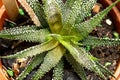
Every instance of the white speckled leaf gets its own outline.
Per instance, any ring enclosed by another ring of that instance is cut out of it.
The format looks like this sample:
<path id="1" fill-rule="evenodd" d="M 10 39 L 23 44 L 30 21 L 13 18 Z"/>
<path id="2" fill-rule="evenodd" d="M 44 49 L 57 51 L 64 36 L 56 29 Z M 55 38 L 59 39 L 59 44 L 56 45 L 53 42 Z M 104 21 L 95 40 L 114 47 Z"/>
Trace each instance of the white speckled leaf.
<path id="1" fill-rule="evenodd" d="M 84 45 L 88 45 L 93 47 L 94 49 L 94 47 L 103 46 L 116 46 L 120 45 L 120 39 L 116 39 L 104 38 L 100 38 L 89 36 L 83 40 L 82 43 Z"/>
<path id="2" fill-rule="evenodd" d="M 43 75 L 57 65 L 58 62 L 59 64 L 60 59 L 61 59 L 65 52 L 65 48 L 64 50 L 63 46 L 58 45 L 57 47 L 52 50 L 48 52 L 44 59 L 43 63 L 41 65 L 38 70 L 33 77 L 32 80 L 39 80 L 39 77 L 41 79 Z"/>
<path id="3" fill-rule="evenodd" d="M 83 67 L 87 68 L 89 70 L 93 71 L 99 75 L 101 77 L 106 80 L 106 78 L 104 74 L 107 74 L 112 76 L 112 73 L 108 70 L 103 67 L 98 65 L 96 60 L 95 60 L 92 58 L 90 58 L 94 56 L 90 55 L 90 53 L 86 51 L 86 50 L 81 47 L 75 46 L 77 45 L 72 45 L 68 42 L 61 40 L 59 40 L 61 44 L 62 44 L 67 48 L 74 59 Z"/>
<path id="4" fill-rule="evenodd" d="M 86 18 L 86 17 L 91 16 L 91 12 L 92 8 L 96 2 L 98 0 L 83 0 L 81 7 L 79 11 L 79 14 L 76 20 L 76 23 L 79 23 Z"/>
<path id="5" fill-rule="evenodd" d="M 59 63 L 54 67 L 53 72 L 53 76 L 52 80 L 63 80 L 63 77 L 64 73 L 63 75 L 64 71 L 64 63 L 62 62 L 64 62 L 62 58 Z"/>
<path id="6" fill-rule="evenodd" d="M 48 41 L 38 45 L 28 48 L 16 53 L 16 54 L 4 56 L 0 56 L 0 58 L 20 58 L 31 57 L 36 55 L 50 50 L 54 48 L 58 45 L 58 42 L 54 40 L 50 41 Z"/>
<path id="7" fill-rule="evenodd" d="M 47 40 L 47 36 L 49 35 L 49 31 L 46 29 L 42 29 L 38 30 L 37 31 L 36 26 L 32 25 L 31 26 L 27 25 L 29 26 L 24 26 L 18 27 L 7 29 L 0 31 L 0 38 L 4 38 L 14 40 L 20 40 L 34 42 L 43 42 Z"/>
<path id="8" fill-rule="evenodd" d="M 79 40 L 80 40 L 88 36 L 89 33 L 92 32 L 92 31 L 96 26 L 100 24 L 100 23 L 103 19 L 108 13 L 120 0 L 118 0 L 111 5 L 96 15 L 89 20 L 85 21 L 82 23 L 77 24 L 75 25 L 73 31 L 75 28 L 76 34 L 79 38 Z"/>

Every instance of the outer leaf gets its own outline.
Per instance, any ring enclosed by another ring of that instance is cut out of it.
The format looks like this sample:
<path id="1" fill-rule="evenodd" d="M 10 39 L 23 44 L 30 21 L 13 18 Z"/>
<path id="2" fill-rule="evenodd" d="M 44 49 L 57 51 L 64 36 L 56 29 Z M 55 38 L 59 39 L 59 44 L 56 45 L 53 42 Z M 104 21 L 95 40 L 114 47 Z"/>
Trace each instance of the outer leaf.
<path id="1" fill-rule="evenodd" d="M 72 28 L 76 25 L 73 24 L 77 23 L 81 23 L 79 22 L 82 21 L 86 16 L 87 18 L 88 14 L 92 13 L 90 12 L 92 8 L 96 1 L 97 0 L 83 0 L 85 1 L 79 0 L 75 0 L 77 1 L 71 0 L 67 0 L 63 14 L 63 24 L 64 22 L 63 28 L 61 34 L 67 34 L 68 35 L 69 34 L 73 34 L 73 35 L 77 33 L 75 33 L 76 31 Z M 67 30 L 67 33 L 66 32 Z"/>
<path id="2" fill-rule="evenodd" d="M 65 23 L 66 22 L 68 17 L 69 17 L 70 14 L 68 16 L 68 12 L 69 14 L 73 5 L 74 1 L 75 0 L 66 0 L 64 6 L 64 8 L 62 12 L 62 23 Z M 66 14 L 67 14 L 67 15 L 66 16 Z"/>
<path id="3" fill-rule="evenodd" d="M 44 62 L 43 62 L 38 70 L 33 77 L 32 80 L 39 80 L 39 78 L 40 78 L 47 72 L 52 68 L 55 67 L 58 62 L 59 62 L 65 51 L 65 48 L 64 50 L 63 46 L 58 45 L 57 47 L 49 52 L 48 53 L 44 59 Z"/>
<path id="4" fill-rule="evenodd" d="M 74 1 L 75 0 L 66 0 L 65 5 L 66 10 L 67 8 L 71 8 L 74 4 L 73 5 Z"/>
<path id="5" fill-rule="evenodd" d="M 82 80 L 87 80 L 86 77 L 86 75 L 83 68 L 69 53 L 67 53 L 66 52 L 65 57 L 67 60 L 72 66 L 75 71 L 78 75 L 80 77 L 81 77 Z"/>
<path id="6" fill-rule="evenodd" d="M 79 15 L 76 20 L 76 23 L 79 23 L 86 18 L 86 17 L 91 16 L 91 12 L 92 8 L 96 2 L 98 0 L 83 0 L 82 3 L 81 7 L 79 11 Z"/>
<path id="7" fill-rule="evenodd" d="M 36 55 L 25 69 L 17 78 L 16 80 L 23 80 L 32 70 L 42 62 L 45 55 L 46 54 L 39 54 L 41 55 Z"/>
<path id="8" fill-rule="evenodd" d="M 9 29 L 0 31 L 0 38 L 3 38 L 15 40 L 22 40 L 26 41 L 39 42 L 43 42 L 47 40 L 47 38 L 46 40 L 48 33 L 49 35 L 49 31 L 46 29 L 42 29 L 38 30 L 34 27 L 37 27 L 33 25 L 29 26 L 23 26 Z"/>
<path id="9" fill-rule="evenodd" d="M 64 73 L 63 66 L 64 68 L 63 60 L 62 60 L 54 67 L 53 74 L 53 79 L 51 80 L 63 80 L 63 71 Z"/>
<path id="10" fill-rule="evenodd" d="M 65 10 L 63 13 L 63 21 L 64 25 L 66 23 L 68 23 L 72 25 L 74 24 L 76 19 L 79 14 L 79 11 L 81 6 L 82 0 L 74 0 L 76 1 L 72 0 L 67 0 L 65 7 L 64 11 Z M 64 22 L 65 22 L 65 23 L 64 24 Z"/>
<path id="11" fill-rule="evenodd" d="M 64 5 L 63 0 L 54 0 L 57 2 L 61 9 L 61 12 L 64 8 Z"/>
<path id="12" fill-rule="evenodd" d="M 105 74 L 109 76 L 110 75 L 115 78 L 115 77 L 111 72 L 98 62 L 96 62 L 96 63 L 99 68 L 100 70 L 101 68 L 101 71 Z"/>
<path id="13" fill-rule="evenodd" d="M 120 1 L 120 0 L 118 0 L 104 10 L 96 15 L 92 18 L 89 20 L 82 23 L 76 24 L 74 28 L 76 29 L 76 32 L 79 37 L 79 40 L 83 39 L 85 37 L 91 32 L 92 32 L 93 29 L 98 25 L 99 25 L 102 20 L 108 13 L 113 7 L 114 6 Z"/>
<path id="14" fill-rule="evenodd" d="M 18 58 L 31 57 L 38 54 L 42 53 L 46 51 L 48 51 L 54 48 L 58 45 L 58 42 L 53 40 L 51 41 L 50 41 L 37 45 L 26 49 L 16 53 L 17 54 L 5 56 L 0 56 L 2 58 Z"/>
<path id="15" fill-rule="evenodd" d="M 44 12 L 41 7 L 38 0 L 18 0 L 28 13 L 29 14 L 31 18 L 34 22 L 36 25 L 37 26 L 41 26 L 41 25 L 45 27 L 45 26 L 49 26 L 48 25 L 45 19 Z"/>
<path id="16" fill-rule="evenodd" d="M 36 26 L 41 26 L 41 24 L 37 16 L 34 12 L 34 11 L 31 7 L 31 5 L 34 5 L 34 3 L 31 3 L 30 5 L 25 1 L 27 0 L 18 0 L 18 1 L 28 13 L 33 22 Z M 37 2 L 34 0 L 33 0 L 33 2 Z M 36 6 L 38 6 L 37 4 Z M 28 1 L 29 1 L 30 0 L 28 0 Z"/>
<path id="17" fill-rule="evenodd" d="M 114 39 L 104 38 L 100 38 L 89 36 L 87 38 L 82 41 L 83 46 L 84 45 L 88 45 L 93 47 L 104 46 L 115 46 L 120 45 L 120 39 Z"/>
<path id="18" fill-rule="evenodd" d="M 61 15 L 61 11 L 60 7 L 56 1 L 54 0 L 43 0 L 44 2 L 44 8 L 46 15 L 47 20 L 49 24 L 50 28 L 53 33 L 59 33 L 62 28 Z"/>
<path id="19" fill-rule="evenodd" d="M 79 46 L 69 45 L 71 44 L 62 40 L 59 40 L 61 44 L 62 44 L 68 49 L 75 60 L 84 67 L 92 71 L 93 71 L 98 74 L 98 75 L 106 80 L 106 77 L 104 75 L 104 67 L 99 67 L 97 63 L 96 65 L 96 61 L 91 58 L 91 54 L 90 56 L 89 53 L 82 48 L 77 47 Z M 113 74 L 108 71 L 110 70 L 107 70 L 108 74 L 111 75 Z"/>
<path id="20" fill-rule="evenodd" d="M 74 47 L 68 42 L 62 41 L 64 40 L 59 40 L 61 44 L 63 44 L 65 47 L 66 48 L 68 49 L 70 53 L 76 61 L 82 65 L 86 66 L 86 69 L 87 67 L 90 71 L 91 67 L 87 65 L 92 65 L 93 64 L 93 60 L 92 62 L 88 57 L 88 55 L 85 51 L 81 50 L 84 51 L 82 53 L 78 51 L 78 49 Z M 83 59 L 84 58 L 86 59 Z M 80 59 L 80 60 L 79 61 L 79 59 Z M 85 60 L 85 61 L 84 62 L 84 60 Z"/>

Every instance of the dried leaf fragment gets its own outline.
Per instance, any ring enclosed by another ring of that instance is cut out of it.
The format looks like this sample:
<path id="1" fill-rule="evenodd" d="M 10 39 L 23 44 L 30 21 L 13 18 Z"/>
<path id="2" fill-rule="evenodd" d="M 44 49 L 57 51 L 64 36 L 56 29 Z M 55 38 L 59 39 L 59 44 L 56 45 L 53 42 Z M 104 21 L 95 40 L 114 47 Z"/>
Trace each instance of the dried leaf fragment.
<path id="1" fill-rule="evenodd" d="M 21 69 L 22 67 L 26 67 L 28 59 L 26 58 L 20 58 L 22 59 L 17 59 L 16 62 L 21 64 L 19 66 Z"/>
<path id="2" fill-rule="evenodd" d="M 24 58 L 20 58 L 22 59 L 16 59 L 16 63 L 13 63 L 13 70 L 16 77 L 20 74 L 20 68 L 26 67 L 27 65 L 28 59 Z"/>
<path id="3" fill-rule="evenodd" d="M 13 63 L 13 69 L 15 77 L 17 77 L 19 74 L 20 73 L 19 66 L 17 63 Z"/>

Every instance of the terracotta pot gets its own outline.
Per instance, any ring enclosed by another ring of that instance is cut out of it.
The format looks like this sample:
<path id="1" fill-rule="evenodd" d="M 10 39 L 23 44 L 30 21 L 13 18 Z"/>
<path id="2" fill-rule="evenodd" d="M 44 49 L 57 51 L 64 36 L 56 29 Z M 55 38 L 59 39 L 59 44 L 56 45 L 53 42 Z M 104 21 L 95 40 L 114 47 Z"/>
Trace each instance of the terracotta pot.
<path id="1" fill-rule="evenodd" d="M 17 17 L 19 14 L 19 7 L 17 1 L 18 0 L 2 0 L 3 4 L 4 4 L 5 8 L 10 20 L 15 21 Z"/>
<path id="2" fill-rule="evenodd" d="M 117 5 L 113 7 L 113 9 L 109 12 L 111 13 L 109 13 L 112 19 L 113 23 L 115 26 L 116 31 L 120 34 L 120 3 L 117 4 Z M 114 76 L 117 78 L 115 79 L 116 78 L 111 78 L 111 80 L 120 80 L 120 60 L 119 58 L 118 64 L 114 73 Z M 110 5 L 115 1 L 117 0 L 99 0 L 100 3 L 105 7 L 109 6 Z"/>
<path id="3" fill-rule="evenodd" d="M 4 69 L 2 65 L 1 58 L 0 60 L 0 80 L 9 80 L 6 75 L 6 71 Z"/>
<path id="4" fill-rule="evenodd" d="M 110 12 L 109 14 L 110 14 L 113 21 L 113 23 L 115 26 L 116 31 L 120 34 L 120 3 L 115 6 L 113 8 Z M 112 4 L 114 2 L 112 1 L 117 1 L 115 0 L 99 0 L 100 3 L 103 4 L 104 7 L 106 7 Z"/>
<path id="5" fill-rule="evenodd" d="M 116 78 L 116 80 L 120 80 L 120 57 L 119 59 L 116 70 L 115 71 L 114 75 Z M 111 78 L 111 80 L 115 80 L 115 78 Z"/>
<path id="6" fill-rule="evenodd" d="M 2 30 L 5 19 L 7 16 L 4 5 L 3 6 L 2 0 L 0 0 L 0 30 Z M 8 80 L 7 76 L 6 78 L 4 71 L 3 73 L 3 68 L 2 63 L 0 58 L 0 80 Z"/>
<path id="7" fill-rule="evenodd" d="M 5 8 L 2 2 L 2 0 L 0 0 L 0 30 L 2 30 L 4 22 L 5 22 L 5 18 L 9 17 L 7 16 Z"/>
<path id="8" fill-rule="evenodd" d="M 3 26 L 4 23 L 6 18 L 11 19 L 9 20 L 15 21 L 19 13 L 19 10 L 18 5 L 16 1 L 17 0 L 11 0 L 13 1 L 7 0 L 0 0 L 0 30 L 2 30 Z M 11 4 L 11 2 L 12 2 L 12 3 Z M 8 16 L 9 16 L 9 17 L 8 18 Z"/>

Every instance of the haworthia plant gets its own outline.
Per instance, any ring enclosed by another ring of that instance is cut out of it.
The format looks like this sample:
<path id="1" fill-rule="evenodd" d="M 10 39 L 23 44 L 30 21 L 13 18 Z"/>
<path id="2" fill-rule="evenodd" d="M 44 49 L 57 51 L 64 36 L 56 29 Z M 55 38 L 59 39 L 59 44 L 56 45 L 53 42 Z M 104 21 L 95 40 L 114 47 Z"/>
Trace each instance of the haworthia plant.
<path id="1" fill-rule="evenodd" d="M 42 0 L 42 4 L 40 4 L 38 0 L 27 0 L 23 3 L 28 5 L 27 6 L 23 5 L 22 0 L 18 0 L 25 9 L 28 14 L 33 14 L 27 10 L 27 7 L 34 12 L 35 15 L 40 23 L 41 24 L 35 25 L 37 24 L 33 25 L 24 26 L 8 29 L 7 29 L 0 31 L 0 38 L 15 40 L 20 40 L 32 42 L 39 42 L 40 44 L 31 47 L 23 50 L 13 55 L 1 56 L 0 57 L 1 58 L 18 58 L 29 57 L 33 57 L 33 59 L 25 69 L 16 79 L 17 80 L 23 80 L 36 66 L 40 65 L 39 68 L 33 76 L 31 80 L 37 80 L 41 79 L 44 75 L 52 69 L 53 71 L 53 78 L 51 79 L 57 80 L 61 80 L 63 79 L 64 67 L 64 62 L 62 57 L 66 58 L 67 61 L 71 64 L 74 69 L 75 72 L 80 76 L 82 80 L 86 80 L 86 76 L 84 70 L 84 68 L 94 72 L 104 79 L 107 80 L 107 77 L 104 75 L 113 76 L 113 74 L 107 69 L 99 63 L 99 59 L 96 58 L 89 53 L 91 52 L 85 51 L 87 50 L 83 48 L 86 46 L 90 46 L 94 47 L 101 46 L 109 46 L 120 45 L 120 39 L 112 39 L 100 38 L 94 37 L 89 35 L 96 26 L 100 24 L 100 23 L 108 13 L 120 0 L 118 0 L 108 7 L 99 13 L 89 19 L 89 20 L 85 21 L 85 18 L 91 15 L 91 12 L 92 8 L 97 1 L 98 0 L 67 0 L 64 2 L 61 0 Z"/>

